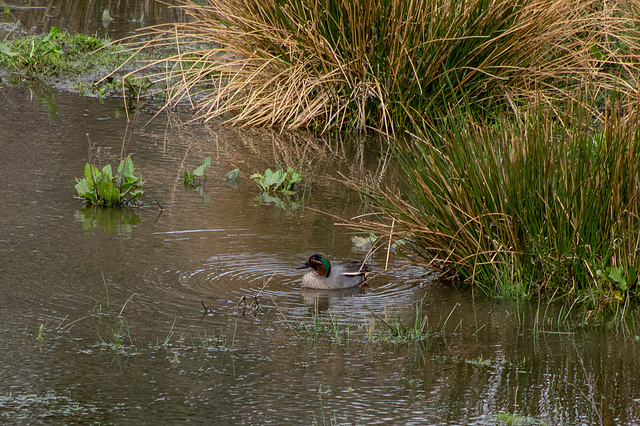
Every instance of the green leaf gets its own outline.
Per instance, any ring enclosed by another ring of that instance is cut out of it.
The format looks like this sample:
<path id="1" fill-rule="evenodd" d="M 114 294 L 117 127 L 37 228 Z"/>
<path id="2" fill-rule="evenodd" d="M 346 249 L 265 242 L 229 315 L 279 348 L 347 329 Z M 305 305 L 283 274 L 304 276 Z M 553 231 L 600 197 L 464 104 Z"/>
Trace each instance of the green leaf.
<path id="1" fill-rule="evenodd" d="M 613 281 L 618 284 L 618 287 L 622 290 L 626 290 L 627 288 L 627 283 L 622 273 L 622 270 L 616 267 L 609 267 L 608 270 L 608 277 Z"/>
<path id="2" fill-rule="evenodd" d="M 103 199 L 104 201 L 108 203 L 112 200 L 113 190 L 114 189 L 112 180 L 110 179 L 106 179 L 99 185 L 98 192 L 99 197 Z"/>
<path id="3" fill-rule="evenodd" d="M 281 169 L 278 169 L 274 174 L 274 178 L 276 185 L 275 187 L 276 189 L 282 186 L 285 181 L 287 177 L 287 173 Z"/>
<path id="4" fill-rule="evenodd" d="M 133 185 L 140 185 L 142 184 L 141 177 L 140 178 L 135 176 L 128 176 L 124 178 L 126 179 L 126 180 L 125 184 L 130 186 Z"/>
<path id="5" fill-rule="evenodd" d="M 200 177 L 204 175 L 205 170 L 205 166 L 202 165 L 198 167 L 193 171 L 192 175 L 196 177 Z"/>
<path id="6" fill-rule="evenodd" d="M 238 177 L 240 172 L 238 168 L 237 168 L 233 170 L 232 170 L 226 174 L 225 179 L 228 181 L 235 181 Z"/>
<path id="7" fill-rule="evenodd" d="M 636 268 L 632 265 L 630 265 L 628 269 L 627 277 L 627 281 L 630 286 L 632 286 L 636 284 L 637 280 L 637 273 Z"/>
<path id="8" fill-rule="evenodd" d="M 135 202 L 144 192 L 143 190 L 139 189 L 135 189 L 128 194 L 129 196 L 129 202 Z"/>
<path id="9" fill-rule="evenodd" d="M 130 177 L 135 179 L 134 171 L 134 168 L 132 160 L 130 157 L 127 157 L 124 163 L 124 175 L 128 181 Z"/>
<path id="10" fill-rule="evenodd" d="M 105 181 L 111 181 L 113 176 L 112 175 L 112 169 L 110 164 L 108 164 L 104 166 L 102 170 L 102 179 Z"/>
<path id="11" fill-rule="evenodd" d="M 4 55 L 11 57 L 15 57 L 19 55 L 19 53 L 17 53 L 11 50 L 8 46 L 4 44 L 0 44 L 0 53 L 2 53 Z"/>
<path id="12" fill-rule="evenodd" d="M 283 182 L 285 178 L 285 174 L 281 168 L 275 172 L 273 172 L 268 168 L 265 173 L 264 186 L 269 189 L 274 188 L 272 189 L 277 189 Z"/>
<path id="13" fill-rule="evenodd" d="M 286 184 L 281 188 L 282 192 L 288 191 L 292 191 L 296 183 L 301 181 L 302 177 L 302 175 L 291 168 L 288 168 L 286 173 L 287 177 Z"/>
<path id="14" fill-rule="evenodd" d="M 102 15 L 102 20 L 105 21 L 112 21 L 113 19 L 110 14 L 109 10 L 108 9 L 104 9 Z"/>
<path id="15" fill-rule="evenodd" d="M 79 196 L 83 198 L 90 198 L 90 196 L 94 193 L 92 184 L 91 186 L 86 179 L 77 180 L 75 187 L 77 191 Z"/>
<path id="16" fill-rule="evenodd" d="M 85 168 L 85 177 L 89 182 L 89 183 L 93 188 L 94 182 L 98 183 L 101 179 L 100 173 L 97 167 L 96 167 L 89 163 L 86 163 Z"/>
<path id="17" fill-rule="evenodd" d="M 256 173 L 252 175 L 251 174 L 250 178 L 255 181 L 263 192 L 268 190 L 268 189 L 264 184 L 264 179 L 265 179 L 263 175 L 259 173 Z"/>
<path id="18" fill-rule="evenodd" d="M 56 26 L 55 26 L 51 28 L 50 31 L 47 36 L 46 36 L 42 39 L 41 43 L 45 43 L 51 40 L 56 38 L 57 34 L 59 33 L 60 27 Z"/>
<path id="19" fill-rule="evenodd" d="M 116 187 L 112 187 L 110 197 L 110 203 L 115 204 L 119 204 L 121 200 L 121 196 L 120 192 Z"/>
<path id="20" fill-rule="evenodd" d="M 274 180 L 274 174 L 269 167 L 265 172 L 263 182 L 262 182 L 265 187 L 268 188 L 270 187 Z"/>
<path id="21" fill-rule="evenodd" d="M 194 170 L 192 174 L 195 176 L 200 177 L 204 175 L 207 166 L 211 165 L 211 161 L 210 157 L 206 157 L 201 165 Z"/>

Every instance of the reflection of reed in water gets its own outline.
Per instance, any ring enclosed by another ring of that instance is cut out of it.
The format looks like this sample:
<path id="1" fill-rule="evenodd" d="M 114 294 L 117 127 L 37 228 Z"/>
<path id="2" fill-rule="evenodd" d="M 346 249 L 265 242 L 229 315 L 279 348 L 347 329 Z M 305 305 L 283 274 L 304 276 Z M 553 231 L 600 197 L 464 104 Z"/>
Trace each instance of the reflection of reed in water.
<path id="1" fill-rule="evenodd" d="M 147 25 L 153 25 L 168 22 L 184 22 L 185 14 L 183 10 L 173 6 L 177 1 L 167 0 L 162 2 L 154 1 L 142 1 L 108 2 L 93 0 L 49 0 L 45 1 L 32 2 L 47 5 L 43 7 L 34 6 L 10 7 L 10 16 L 13 21 L 19 21 L 24 28 L 36 28 L 40 32 L 46 32 L 51 25 L 58 26 L 72 33 L 95 34 L 101 35 L 105 33 L 102 21 L 104 11 L 107 10 L 112 17 L 129 25 L 134 24 L 138 28 Z M 128 30 L 127 25 L 118 24 L 118 28 L 123 34 Z M 114 34 L 111 30 L 108 35 L 113 38 Z"/>

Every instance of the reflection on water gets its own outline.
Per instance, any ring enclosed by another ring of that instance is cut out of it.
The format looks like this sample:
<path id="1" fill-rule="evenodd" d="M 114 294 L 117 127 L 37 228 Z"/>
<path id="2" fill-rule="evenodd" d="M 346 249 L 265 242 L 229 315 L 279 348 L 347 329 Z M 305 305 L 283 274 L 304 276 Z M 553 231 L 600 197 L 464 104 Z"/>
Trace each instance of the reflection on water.
<path id="1" fill-rule="evenodd" d="M 385 272 L 386 253 L 377 252 L 370 261 L 377 275 L 366 288 L 331 293 L 300 289 L 301 271 L 295 269 L 311 252 L 322 251 L 339 260 L 362 259 L 369 245 L 336 227 L 332 216 L 349 217 L 366 211 L 358 196 L 333 179 L 337 177 L 377 179 L 389 165 L 377 138 L 350 140 L 265 130 L 183 125 L 179 115 L 157 119 L 133 134 L 130 152 L 146 183 L 143 209 L 94 209 L 75 198 L 74 177 L 82 175 L 87 157 L 86 132 L 101 150 L 103 162 L 117 160 L 127 124 L 118 101 L 87 99 L 59 92 L 33 97 L 27 89 L 4 87 L 0 93 L 0 201 L 0 422 L 43 423 L 201 422 L 227 424 L 301 423 L 380 424 L 495 424 L 498 420 L 550 424 L 630 424 L 639 423 L 640 363 L 637 310 L 625 329 L 608 322 L 578 324 L 559 307 L 487 299 L 419 276 L 423 271 L 408 267 L 392 254 Z M 308 194 L 292 201 L 258 199 L 258 188 L 248 177 L 269 167 L 297 167 L 308 182 Z M 387 338 L 386 324 L 410 324 L 427 316 L 424 338 L 401 344 Z M 194 170 L 208 155 L 212 162 L 200 191 L 186 191 L 181 180 L 185 170 Z M 225 174 L 238 167 L 237 185 L 228 185 Z M 242 304 L 243 299 L 260 303 L 257 309 Z"/>
<path id="2" fill-rule="evenodd" d="M 140 223 L 141 219 L 137 212 L 134 208 L 102 208 L 94 206 L 88 206 L 79 209 L 75 216 L 77 220 L 83 224 L 83 228 L 86 232 L 93 228 L 100 227 L 105 234 L 131 235 L 134 226 Z"/>
<path id="3" fill-rule="evenodd" d="M 9 7 L 9 19 L 13 22 L 20 22 L 23 29 L 39 33 L 47 33 L 52 26 L 58 26 L 72 33 L 81 33 L 117 39 L 128 35 L 132 32 L 145 26 L 168 22 L 184 22 L 185 16 L 181 9 L 169 6 L 177 3 L 171 0 L 159 2 L 154 0 L 120 1 L 96 0 L 32 0 L 27 2 L 23 1 L 13 1 L 4 2 L 2 8 Z M 104 19 L 106 10 L 111 19 Z"/>

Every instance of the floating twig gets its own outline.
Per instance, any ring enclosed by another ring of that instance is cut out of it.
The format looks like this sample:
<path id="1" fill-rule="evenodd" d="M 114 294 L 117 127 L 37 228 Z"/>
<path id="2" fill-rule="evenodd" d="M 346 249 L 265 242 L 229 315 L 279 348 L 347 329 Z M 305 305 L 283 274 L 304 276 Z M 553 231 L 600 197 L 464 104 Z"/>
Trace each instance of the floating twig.
<path id="1" fill-rule="evenodd" d="M 208 314 L 209 314 L 213 315 L 213 309 L 206 306 L 202 300 L 201 303 L 204 309 L 204 311 L 203 315 L 201 319 L 203 318 Z"/>

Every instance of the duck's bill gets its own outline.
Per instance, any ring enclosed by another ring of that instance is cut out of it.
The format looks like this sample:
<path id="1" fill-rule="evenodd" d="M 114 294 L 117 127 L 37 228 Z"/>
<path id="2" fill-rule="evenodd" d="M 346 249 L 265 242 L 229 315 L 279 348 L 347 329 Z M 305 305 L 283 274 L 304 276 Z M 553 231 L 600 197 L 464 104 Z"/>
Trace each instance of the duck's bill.
<path id="1" fill-rule="evenodd" d="M 306 263 L 300 266 L 295 268 L 296 269 L 303 269 L 311 267 Z"/>

